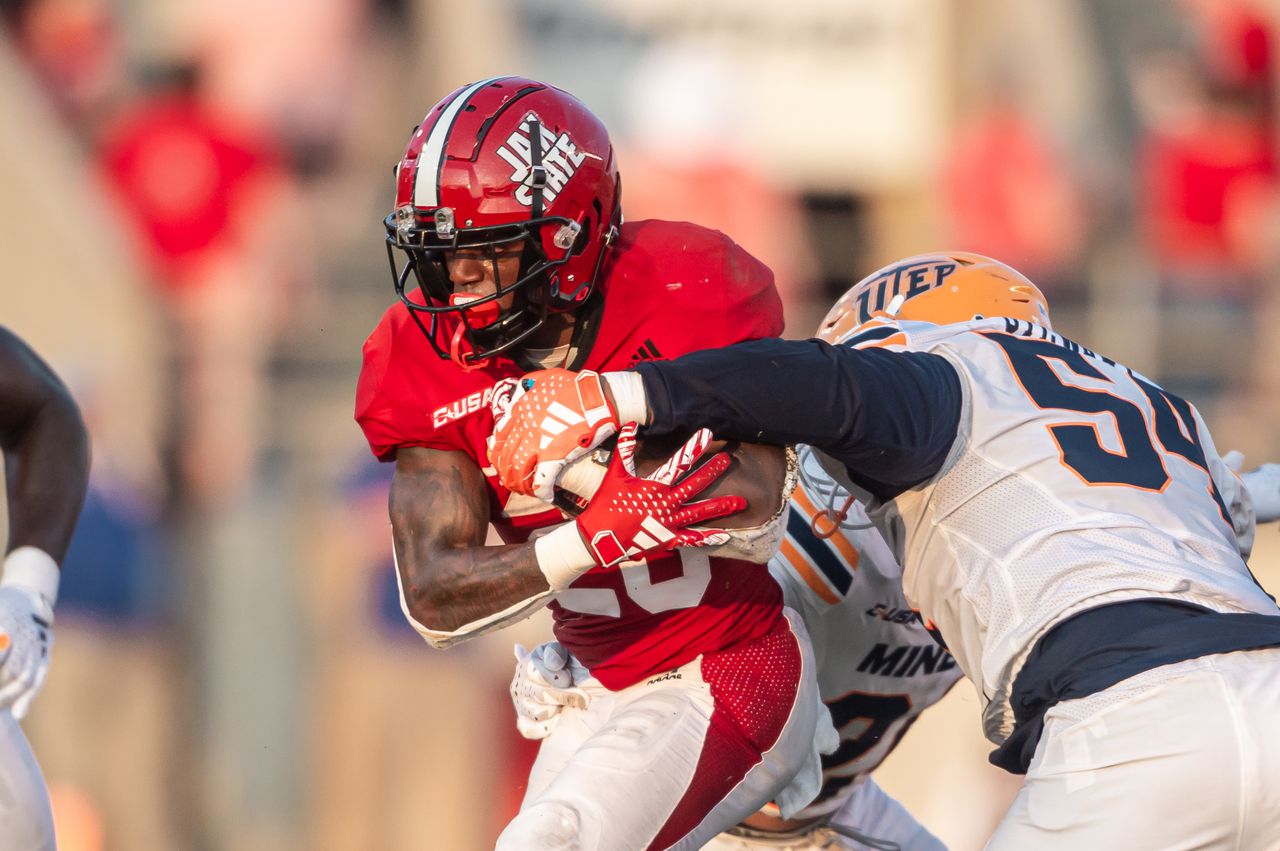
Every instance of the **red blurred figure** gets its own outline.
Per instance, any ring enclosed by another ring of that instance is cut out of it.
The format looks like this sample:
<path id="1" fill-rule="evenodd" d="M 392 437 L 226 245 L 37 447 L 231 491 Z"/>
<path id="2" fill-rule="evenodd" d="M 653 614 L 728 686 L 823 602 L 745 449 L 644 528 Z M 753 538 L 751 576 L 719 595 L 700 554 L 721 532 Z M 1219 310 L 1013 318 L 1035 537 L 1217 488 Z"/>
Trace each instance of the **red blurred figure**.
<path id="1" fill-rule="evenodd" d="M 311 233 L 301 226 L 296 185 L 278 141 L 263 128 L 243 122 L 204 94 L 194 68 L 179 68 L 171 86 L 141 99 L 102 134 L 99 157 L 105 178 L 117 193 L 124 218 L 135 227 L 137 252 L 150 268 L 154 282 L 168 297 L 181 375 L 176 377 L 182 396 L 171 444 L 176 450 L 183 489 L 202 501 L 229 502 L 249 482 L 264 424 L 266 360 L 282 320 L 298 318 L 297 305 L 316 301 L 296 298 L 296 286 L 309 282 L 307 239 Z"/>
<path id="2" fill-rule="evenodd" d="M 1272 49 L 1266 21 L 1249 2 L 1195 1 L 1184 4 L 1204 42 L 1193 64 L 1168 64 L 1155 70 L 1165 78 L 1161 99 L 1152 103 L 1152 122 L 1139 148 L 1140 199 L 1147 238 L 1172 290 L 1189 295 L 1252 298 L 1260 261 L 1258 224 L 1274 201 L 1277 169 L 1270 115 Z"/>
<path id="3" fill-rule="evenodd" d="M 201 102 L 188 87 L 141 102 L 106 133 L 101 150 L 101 164 L 142 238 L 142 248 L 158 283 L 176 291 L 194 284 L 212 254 L 240 249 L 245 238 L 245 220 L 254 220 L 266 188 L 281 179 L 281 153 L 268 137 Z"/>
<path id="4" fill-rule="evenodd" d="M 1036 279 L 1053 281 L 1079 256 L 1085 235 L 1084 202 L 1066 164 L 1045 133 L 1009 97 L 1000 97 L 961 126 L 944 169 L 944 184 L 950 216 L 950 244 L 965 250 L 1007 259 Z"/>

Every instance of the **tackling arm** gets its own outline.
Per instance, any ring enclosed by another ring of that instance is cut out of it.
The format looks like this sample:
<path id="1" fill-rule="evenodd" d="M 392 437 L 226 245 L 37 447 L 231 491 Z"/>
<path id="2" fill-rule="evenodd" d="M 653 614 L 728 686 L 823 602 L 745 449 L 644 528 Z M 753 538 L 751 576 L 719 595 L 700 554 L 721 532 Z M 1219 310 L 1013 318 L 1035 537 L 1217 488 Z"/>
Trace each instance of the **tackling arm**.
<path id="1" fill-rule="evenodd" d="M 704 423 L 722 437 L 768 443 L 806 443 L 821 449 L 847 466 L 854 481 L 878 498 L 888 499 L 932 477 L 940 470 L 956 438 L 962 407 L 962 390 L 955 369 L 944 358 L 932 354 L 834 346 L 818 341 L 765 340 L 697 353 L 667 362 L 640 365 L 639 372 L 650 412 L 650 429 L 657 434 L 689 427 L 690 423 Z"/>

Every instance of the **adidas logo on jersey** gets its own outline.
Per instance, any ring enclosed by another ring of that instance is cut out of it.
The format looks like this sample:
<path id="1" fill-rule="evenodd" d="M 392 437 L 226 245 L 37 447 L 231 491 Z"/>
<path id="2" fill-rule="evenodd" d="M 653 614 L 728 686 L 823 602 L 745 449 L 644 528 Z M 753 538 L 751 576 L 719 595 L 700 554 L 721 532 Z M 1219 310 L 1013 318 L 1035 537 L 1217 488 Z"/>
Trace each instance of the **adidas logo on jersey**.
<path id="1" fill-rule="evenodd" d="M 495 152 L 514 169 L 509 179 L 517 186 L 514 197 L 522 206 L 531 207 L 533 198 L 530 177 L 532 166 L 532 148 L 530 140 L 530 120 L 537 120 L 540 130 L 541 165 L 545 170 L 546 182 L 542 191 L 544 208 L 549 208 L 567 182 L 576 172 L 586 157 L 586 153 L 579 151 L 567 133 L 561 133 L 558 137 L 541 122 L 534 113 L 529 112 L 518 127 Z"/>
<path id="2" fill-rule="evenodd" d="M 941 646 L 933 645 L 901 645 L 890 649 L 890 645 L 883 643 L 877 643 L 857 666 L 857 672 L 896 678 L 916 676 L 921 673 L 928 674 L 947 671 L 957 666 L 953 656 Z"/>
<path id="3" fill-rule="evenodd" d="M 642 361 L 661 360 L 665 359 L 658 350 L 651 339 L 646 339 L 643 345 L 630 356 L 629 365 L 633 365 Z"/>

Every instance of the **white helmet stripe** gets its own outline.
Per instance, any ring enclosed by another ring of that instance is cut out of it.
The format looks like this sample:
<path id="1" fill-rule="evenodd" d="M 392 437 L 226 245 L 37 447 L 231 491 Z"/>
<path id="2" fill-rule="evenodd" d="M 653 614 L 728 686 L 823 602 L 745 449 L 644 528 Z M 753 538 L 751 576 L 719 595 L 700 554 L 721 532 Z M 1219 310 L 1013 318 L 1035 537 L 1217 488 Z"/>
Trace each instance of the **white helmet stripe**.
<path id="1" fill-rule="evenodd" d="M 430 133 L 419 154 L 413 201 L 415 207 L 434 207 L 439 205 L 439 177 L 443 159 L 444 146 L 456 117 L 473 94 L 503 77 L 496 77 L 474 82 L 449 103 L 433 126 Z"/>

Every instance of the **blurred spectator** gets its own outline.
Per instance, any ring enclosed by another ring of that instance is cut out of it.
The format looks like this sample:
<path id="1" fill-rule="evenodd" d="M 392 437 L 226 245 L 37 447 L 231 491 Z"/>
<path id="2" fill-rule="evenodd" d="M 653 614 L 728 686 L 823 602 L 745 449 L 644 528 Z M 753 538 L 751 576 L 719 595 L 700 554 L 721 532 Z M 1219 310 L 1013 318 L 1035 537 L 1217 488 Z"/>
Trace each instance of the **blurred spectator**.
<path id="1" fill-rule="evenodd" d="M 169 291 L 201 285 L 218 254 L 240 250 L 252 241 L 251 227 L 266 225 L 258 208 L 269 202 L 266 197 L 283 178 L 281 153 L 271 139 L 257 129 L 209 106 L 199 97 L 197 71 L 190 67 L 172 69 L 169 90 L 144 98 L 118 118 L 102 140 L 100 158 L 109 183 L 114 186 L 142 238 L 141 244 L 157 282 Z"/>
<path id="2" fill-rule="evenodd" d="M 1251 13 L 1249 2 L 1218 0 L 1185 4 L 1203 37 L 1199 52 L 1192 56 L 1166 55 L 1148 58 L 1139 76 L 1139 103 L 1146 125 L 1139 149 L 1141 214 L 1146 237 L 1168 292 L 1180 298 L 1249 302 L 1257 292 L 1259 213 L 1274 203 L 1277 173 L 1271 117 L 1271 42 L 1262 18 Z"/>
<path id="3" fill-rule="evenodd" d="M 167 87 L 140 99 L 105 132 L 100 151 L 101 166 L 136 234 L 139 248 L 165 295 L 174 320 L 180 397 L 177 417 L 180 481 L 185 492 L 202 501 L 225 501 L 247 485 L 263 433 L 262 413 L 267 360 L 284 318 L 301 318 L 284 308 L 310 303 L 298 297 L 298 287 L 311 279 L 310 257 L 295 184 L 279 142 L 262 128 L 210 104 L 201 92 L 198 68 L 174 68 Z"/>
<path id="4" fill-rule="evenodd" d="M 983 105 L 962 117 L 953 143 L 949 148 L 941 171 L 949 222 L 948 247 L 991 256 L 1011 264 L 1038 283 L 1051 299 L 1066 295 L 1079 296 L 1075 275 L 1087 235 L 1084 200 L 1066 162 L 1049 137 L 1014 96 L 1009 83 L 997 83 Z"/>
<path id="5" fill-rule="evenodd" d="M 1210 410 L 1221 392 L 1240 389 L 1254 377 L 1238 367 L 1236 351 L 1253 351 L 1260 339 L 1255 321 L 1276 254 L 1271 247 L 1277 212 L 1277 168 L 1272 104 L 1273 37 L 1264 18 L 1250 0 L 1189 0 L 1180 5 L 1192 38 L 1190 49 L 1145 55 L 1136 67 L 1135 94 L 1143 129 L 1137 147 L 1138 210 L 1141 233 L 1158 279 L 1162 301 L 1162 325 L 1157 337 L 1164 383 Z M 1229 351 L 1218 343 L 1227 335 L 1236 343 Z"/>
<path id="6" fill-rule="evenodd" d="M 1265 116 L 1234 99 L 1211 95 L 1197 86 L 1193 75 L 1171 71 L 1185 91 L 1198 92 L 1199 98 L 1185 105 L 1184 113 L 1151 127 L 1140 149 L 1143 215 L 1146 233 L 1159 268 L 1171 291 L 1185 296 L 1218 297 L 1249 300 L 1256 292 L 1248 225 L 1276 187 L 1276 164 L 1271 130 Z"/>

